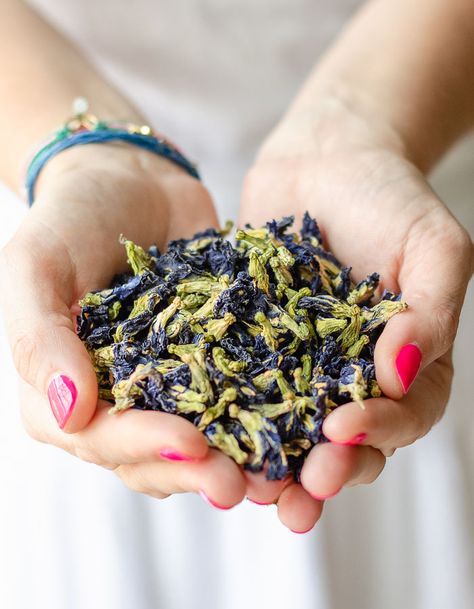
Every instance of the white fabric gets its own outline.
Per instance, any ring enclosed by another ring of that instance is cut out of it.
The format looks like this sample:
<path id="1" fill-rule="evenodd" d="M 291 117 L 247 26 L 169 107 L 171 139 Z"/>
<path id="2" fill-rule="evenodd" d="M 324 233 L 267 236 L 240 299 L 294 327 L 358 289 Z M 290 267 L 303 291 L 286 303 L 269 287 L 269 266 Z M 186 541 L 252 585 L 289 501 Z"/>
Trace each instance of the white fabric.
<path id="1" fill-rule="evenodd" d="M 73 458 L 53 447 L 34 442 L 24 433 L 19 419 L 15 375 L 3 332 L 0 336 L 0 379 L 3 390 L 0 426 L 0 607 L 15 609 L 233 609 L 287 608 L 330 609 L 469 609 L 473 607 L 474 471 L 472 364 L 474 327 L 473 286 L 461 322 L 455 353 L 456 375 L 450 408 L 442 423 L 416 445 L 396 452 L 378 481 L 369 487 L 347 489 L 327 503 L 321 523 L 309 534 L 298 537 L 279 524 L 274 506 L 260 507 L 245 501 L 226 513 L 206 506 L 197 495 L 177 495 L 160 502 L 128 491 L 111 473 Z M 241 180 L 261 139 L 277 119 L 316 59 L 356 6 L 357 1 L 264 0 L 195 0 L 118 2 L 114 0 L 35 0 L 45 13 L 88 53 L 114 84 L 126 92 L 156 125 L 196 158 L 219 207 L 221 218 L 235 217 Z M 435 186 L 467 228 L 474 234 L 474 214 L 472 210 L 474 141 L 466 141 L 450 154 L 434 177 Z M 0 191 L 0 246 L 11 236 L 26 211 L 4 187 Z"/>

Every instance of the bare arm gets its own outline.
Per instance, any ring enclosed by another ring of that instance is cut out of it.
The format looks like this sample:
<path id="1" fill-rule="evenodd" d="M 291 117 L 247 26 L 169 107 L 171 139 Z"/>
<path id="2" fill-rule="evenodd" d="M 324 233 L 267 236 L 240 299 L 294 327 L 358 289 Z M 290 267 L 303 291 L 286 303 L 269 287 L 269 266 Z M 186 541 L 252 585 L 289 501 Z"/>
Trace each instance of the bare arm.
<path id="1" fill-rule="evenodd" d="M 1 102 L 0 123 L 0 178 L 17 191 L 20 187 L 20 175 L 19 166 L 36 142 L 61 124 L 63 120 L 71 114 L 71 102 L 76 96 L 83 95 L 88 99 L 94 112 L 99 116 L 107 118 L 124 118 L 144 122 L 138 111 L 99 74 L 73 45 L 47 23 L 21 0 L 3 0 L 0 4 L 0 95 Z"/>
<path id="2" fill-rule="evenodd" d="M 210 452 L 204 435 L 189 421 L 163 412 L 111 420 L 97 396 L 97 382 L 92 363 L 74 328 L 73 310 L 86 291 L 108 284 L 115 273 L 125 270 L 124 251 L 118 240 L 120 233 L 145 246 L 155 242 L 163 249 L 169 241 L 218 224 L 210 196 L 202 184 L 173 163 L 138 147 L 109 143 L 74 147 L 56 156 L 41 173 L 34 205 L 9 243 L 0 252 L 0 298 L 14 362 L 22 379 L 20 397 L 21 420 L 32 437 L 59 447 L 83 459 L 113 470 L 129 487 L 161 499 L 175 492 L 202 492 L 217 504 L 230 507 L 243 499 L 246 483 L 238 466 L 222 453 Z M 0 157 L 0 178 L 19 190 L 19 164 L 37 140 L 56 127 L 69 115 L 72 98 L 83 94 L 101 119 L 124 118 L 140 122 L 144 119 L 85 60 L 78 51 L 19 0 L 0 1 L 0 135 L 2 142 Z M 142 467 L 149 470 L 150 481 L 145 486 Z M 169 468 L 168 459 L 183 461 Z"/>
<path id="3" fill-rule="evenodd" d="M 284 489 L 278 500 L 278 517 L 292 530 L 307 531 L 321 514 L 321 500 L 328 500 L 346 486 L 370 483 L 381 473 L 387 455 L 423 436 L 442 416 L 448 400 L 452 377 L 451 350 L 466 289 L 474 267 L 474 249 L 469 236 L 434 193 L 424 176 L 454 141 L 471 128 L 474 120 L 474 2 L 470 0 L 371 0 L 361 10 L 315 68 L 288 111 L 263 144 L 244 184 L 240 220 L 258 225 L 268 218 L 294 214 L 300 218 L 306 209 L 317 218 L 327 243 L 344 264 L 352 264 L 352 275 L 358 281 L 376 268 L 388 289 L 400 289 L 410 308 L 389 322 L 377 342 L 374 356 L 378 382 L 385 396 L 365 400 L 365 411 L 354 402 L 337 408 L 324 420 L 323 433 L 332 441 L 315 446 L 305 460 L 300 480 L 306 495 L 293 483 Z"/>
<path id="4" fill-rule="evenodd" d="M 396 134 L 408 157 L 422 170 L 429 170 L 454 141 L 474 125 L 474 2 L 470 0 L 372 0 L 363 7 L 314 70 L 290 109 L 289 114 L 312 113 L 316 107 L 321 107 L 322 116 L 334 100 L 373 125 L 379 124 Z"/>

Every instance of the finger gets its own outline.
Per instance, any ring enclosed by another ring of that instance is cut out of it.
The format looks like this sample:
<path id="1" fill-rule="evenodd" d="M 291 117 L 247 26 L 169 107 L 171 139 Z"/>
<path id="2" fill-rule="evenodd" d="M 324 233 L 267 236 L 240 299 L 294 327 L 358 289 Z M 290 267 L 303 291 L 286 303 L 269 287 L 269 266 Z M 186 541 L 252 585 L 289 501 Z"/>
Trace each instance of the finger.
<path id="1" fill-rule="evenodd" d="M 377 378 L 383 392 L 391 398 L 397 399 L 407 392 L 417 373 L 449 350 L 456 334 L 459 316 L 468 282 L 472 273 L 473 259 L 473 245 L 468 235 L 449 214 L 431 213 L 427 211 L 415 226 L 403 249 L 399 280 L 404 300 L 408 303 L 408 309 L 390 320 L 376 344 L 375 359 Z"/>
<path id="2" fill-rule="evenodd" d="M 34 233 L 25 228 L 3 251 L 0 262 L 0 272 L 2 279 L 2 301 L 5 323 L 14 362 L 20 376 L 43 396 L 49 398 L 50 405 L 60 428 L 68 432 L 75 432 L 84 427 L 93 415 L 97 401 L 97 381 L 88 353 L 75 332 L 70 307 L 74 300 L 74 268 L 62 247 L 50 249 L 46 244 L 50 236 L 45 228 L 44 243 L 40 243 Z"/>
<path id="3" fill-rule="evenodd" d="M 323 508 L 323 502 L 312 498 L 304 488 L 299 484 L 293 482 L 283 490 L 278 500 L 277 506 L 279 520 L 294 533 L 307 533 L 312 529 L 321 516 Z"/>
<path id="4" fill-rule="evenodd" d="M 321 500 L 329 499 L 339 493 L 342 488 L 349 483 L 366 484 L 376 479 L 381 472 L 385 464 L 385 458 L 379 450 L 368 446 L 342 446 L 329 443 L 317 445 L 313 448 L 306 459 L 301 472 L 301 483 L 304 488 L 313 498 Z"/>
<path id="5" fill-rule="evenodd" d="M 409 445 L 426 434 L 443 415 L 449 395 L 450 382 L 452 371 L 449 357 L 445 356 L 432 364 L 418 377 L 409 393 L 400 400 L 393 400 L 389 398 L 374 398 L 364 401 L 365 410 L 353 402 L 341 406 L 335 409 L 328 415 L 323 424 L 323 434 L 334 443 L 351 445 L 356 444 L 370 445 L 384 451 Z"/>
<path id="6" fill-rule="evenodd" d="M 108 414 L 111 403 L 100 400 L 95 414 L 85 429 L 71 434 L 64 434 L 58 427 L 52 414 L 43 402 L 44 398 L 33 388 L 25 383 L 22 388 L 22 417 L 25 428 L 32 437 L 60 447 L 83 460 L 107 467 L 112 467 L 118 464 L 165 460 L 181 461 L 205 458 L 209 448 L 206 438 L 192 423 L 180 416 L 159 412 L 132 409 L 116 414 Z"/>
<path id="7" fill-rule="evenodd" d="M 209 447 L 205 437 L 191 422 L 180 416 L 166 413 L 131 409 L 119 414 L 107 414 L 111 404 L 99 400 L 99 406 L 93 418 L 85 429 L 74 434 L 71 438 L 75 453 L 79 457 L 85 460 L 101 460 L 118 464 L 137 463 L 162 459 L 170 461 L 187 461 L 203 459 L 208 452 Z"/>
<path id="8" fill-rule="evenodd" d="M 234 461 L 216 449 L 210 449 L 206 458 L 199 461 L 187 463 L 159 463 L 153 462 L 121 465 L 115 470 L 117 474 L 132 490 L 148 494 L 162 494 L 166 496 L 176 493 L 191 492 L 200 493 L 203 498 L 212 505 L 220 509 L 228 509 L 243 501 L 246 486 L 245 480 L 239 467 Z"/>
<path id="9" fill-rule="evenodd" d="M 285 479 L 281 480 L 266 480 L 266 474 L 268 467 L 267 462 L 261 472 L 252 472 L 248 470 L 243 470 L 247 483 L 246 495 L 248 500 L 259 505 L 270 505 L 276 501 L 285 487 L 292 483 L 294 477 L 291 473 L 287 475 Z"/>

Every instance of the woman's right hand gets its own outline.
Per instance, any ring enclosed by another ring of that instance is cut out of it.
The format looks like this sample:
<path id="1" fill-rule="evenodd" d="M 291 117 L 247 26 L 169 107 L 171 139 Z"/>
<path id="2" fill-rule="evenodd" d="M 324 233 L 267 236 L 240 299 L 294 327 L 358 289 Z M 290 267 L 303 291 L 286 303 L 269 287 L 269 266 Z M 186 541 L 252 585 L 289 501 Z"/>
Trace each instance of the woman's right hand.
<path id="1" fill-rule="evenodd" d="M 58 446 L 82 459 L 114 470 L 130 488 L 161 498 L 177 492 L 202 492 L 216 504 L 231 508 L 245 496 L 245 478 L 236 463 L 219 451 L 209 448 L 203 434 L 190 422 L 181 417 L 161 412 L 130 410 L 114 416 L 108 415 L 109 403 L 99 400 L 96 377 L 87 351 L 75 332 L 74 313 L 77 301 L 91 290 L 107 286 L 114 275 L 127 269 L 124 248 L 119 242 L 120 233 L 145 247 L 155 243 L 161 248 L 171 239 L 184 237 L 217 224 L 216 214 L 209 194 L 203 185 L 167 160 L 128 145 L 98 144 L 72 148 L 55 157 L 44 169 L 37 183 L 35 203 L 16 233 L 0 254 L 1 303 L 14 362 L 21 378 L 20 404 L 22 420 L 27 431 L 34 439 Z"/>

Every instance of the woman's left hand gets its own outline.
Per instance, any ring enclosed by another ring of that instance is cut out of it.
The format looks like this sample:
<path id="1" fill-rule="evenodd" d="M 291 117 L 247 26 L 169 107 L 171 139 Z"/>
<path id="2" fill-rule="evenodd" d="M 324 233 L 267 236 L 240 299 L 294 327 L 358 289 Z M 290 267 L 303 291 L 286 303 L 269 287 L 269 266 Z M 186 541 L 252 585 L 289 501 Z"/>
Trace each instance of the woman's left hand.
<path id="1" fill-rule="evenodd" d="M 288 116 L 265 142 L 244 184 L 241 209 L 241 224 L 248 222 L 257 226 L 270 219 L 294 214 L 298 224 L 305 210 L 317 219 L 327 247 L 346 265 L 351 264 L 353 279 L 357 281 L 377 270 L 382 277 L 381 287 L 397 292 L 401 290 L 409 308 L 389 321 L 378 341 L 375 351 L 376 377 L 385 397 L 365 400 L 365 411 L 355 402 L 337 408 L 325 420 L 322 431 L 331 442 L 315 446 L 308 455 L 302 470 L 300 485 L 290 481 L 265 483 L 264 474 L 248 474 L 248 497 L 259 502 L 277 502 L 279 519 L 290 529 L 301 532 L 311 529 L 321 514 L 323 502 L 338 493 L 343 487 L 373 482 L 383 469 L 387 455 L 425 435 L 442 416 L 448 400 L 452 378 L 451 352 L 466 288 L 473 271 L 473 246 L 469 236 L 431 189 L 420 171 L 405 157 L 402 144 L 391 131 L 374 127 L 336 103 L 316 116 Z"/>

